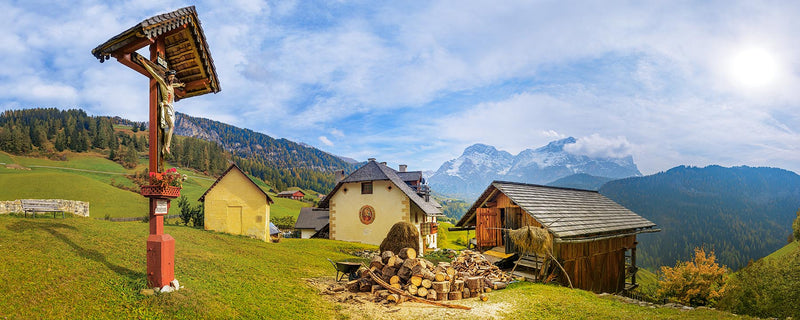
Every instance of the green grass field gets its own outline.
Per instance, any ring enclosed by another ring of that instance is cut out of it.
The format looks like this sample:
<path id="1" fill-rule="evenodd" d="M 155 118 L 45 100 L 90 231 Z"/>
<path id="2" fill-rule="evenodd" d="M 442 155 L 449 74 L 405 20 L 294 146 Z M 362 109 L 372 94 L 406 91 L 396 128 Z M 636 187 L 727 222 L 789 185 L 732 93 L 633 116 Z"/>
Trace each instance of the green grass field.
<path id="1" fill-rule="evenodd" d="M 84 154 L 66 153 L 68 161 L 60 161 L 38 158 L 15 156 L 0 152 L 0 163 L 17 164 L 32 170 L 22 170 L 8 169 L 4 166 L 0 166 L 0 200 L 13 200 L 25 198 L 50 199 L 61 199 L 85 201 L 90 202 L 90 216 L 94 218 L 103 218 L 142 217 L 148 214 L 148 202 L 136 192 L 127 191 L 112 186 L 118 184 L 138 191 L 138 186 L 124 175 L 147 169 L 146 159 L 140 159 L 140 165 L 132 169 L 126 169 L 119 164 L 96 154 Z M 192 171 L 179 169 L 180 173 L 187 174 L 188 178 L 183 184 L 181 195 L 186 196 L 192 206 L 200 204 L 197 200 L 211 185 L 217 179 Z M 278 217 L 290 215 L 296 217 L 301 207 L 311 205 L 304 202 L 270 196 L 275 202 L 271 209 L 272 217 Z M 259 179 L 253 179 L 266 192 L 270 187 Z M 180 213 L 179 208 L 175 205 L 170 208 L 169 215 L 176 215 Z"/>
<path id="2" fill-rule="evenodd" d="M 169 294 L 145 297 L 137 293 L 145 286 L 146 257 L 144 247 L 149 225 L 138 222 L 123 223 L 81 218 L 56 219 L 48 218 L 34 219 L 0 215 L 0 247 L 4 255 L 0 262 L 0 293 L 0 318 L 18 319 L 47 318 L 147 319 L 156 318 L 194 319 L 201 318 L 320 319 L 351 319 L 346 309 L 318 294 L 304 279 L 319 277 L 333 277 L 333 269 L 325 258 L 337 260 L 354 259 L 348 252 L 376 247 L 330 240 L 285 239 L 279 243 L 267 243 L 243 237 L 216 233 L 187 227 L 166 226 L 164 231 L 176 239 L 175 274 L 185 289 Z M 611 298 L 601 298 L 589 292 L 533 283 L 520 283 L 503 290 L 490 293 L 490 304 L 473 299 L 463 302 L 488 314 L 517 319 L 731 319 L 734 315 L 710 310 L 681 311 L 670 309 L 651 309 L 623 303 Z M 475 319 L 475 314 L 461 310 L 448 310 L 448 319 Z"/>
<path id="3" fill-rule="evenodd" d="M 785 258 L 789 254 L 793 252 L 797 252 L 797 250 L 800 250 L 800 241 L 793 241 L 780 249 L 765 257 L 762 259 L 769 260 L 777 260 Z"/>

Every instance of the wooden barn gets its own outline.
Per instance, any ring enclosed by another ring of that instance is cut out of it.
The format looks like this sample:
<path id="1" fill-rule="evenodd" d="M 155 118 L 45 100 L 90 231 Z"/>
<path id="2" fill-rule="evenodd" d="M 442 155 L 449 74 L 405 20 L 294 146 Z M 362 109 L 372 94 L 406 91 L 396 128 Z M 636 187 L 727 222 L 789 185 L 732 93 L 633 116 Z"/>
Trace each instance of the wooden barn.
<path id="1" fill-rule="evenodd" d="M 299 190 L 287 190 L 281 192 L 277 194 L 277 197 L 297 200 L 301 200 L 305 197 L 305 193 L 303 191 Z"/>
<path id="2" fill-rule="evenodd" d="M 457 224 L 458 227 L 475 227 L 478 247 L 482 250 L 500 251 L 509 254 L 519 251 L 511 239 L 510 231 L 529 226 L 544 227 L 553 243 L 553 255 L 563 267 L 574 287 L 597 292 L 618 292 L 636 287 L 636 234 L 660 231 L 655 224 L 595 191 L 563 188 L 501 181 L 494 181 L 482 194 Z M 543 259 L 523 255 L 521 266 L 530 267 L 536 271 L 543 266 L 548 271 L 558 270 L 556 274 L 564 273 Z M 567 285 L 566 277 L 559 275 L 559 281 Z"/>

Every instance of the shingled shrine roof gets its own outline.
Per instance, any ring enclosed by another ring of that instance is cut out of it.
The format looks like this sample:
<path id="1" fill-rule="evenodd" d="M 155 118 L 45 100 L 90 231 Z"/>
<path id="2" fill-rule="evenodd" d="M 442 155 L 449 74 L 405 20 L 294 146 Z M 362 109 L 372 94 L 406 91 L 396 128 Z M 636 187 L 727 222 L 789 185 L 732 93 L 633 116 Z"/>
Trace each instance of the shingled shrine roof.
<path id="1" fill-rule="evenodd" d="M 102 62 L 112 57 L 120 57 L 134 52 L 153 43 L 154 39 L 164 36 L 166 55 L 166 60 L 168 68 L 176 71 L 178 80 L 186 84 L 186 93 L 184 98 L 210 93 L 218 93 L 221 89 L 209 48 L 194 6 L 190 6 L 149 18 L 110 39 L 92 50 L 92 54 Z"/>
<path id="2" fill-rule="evenodd" d="M 610 199 L 595 191 L 565 188 L 501 181 L 494 181 L 483 193 L 457 224 L 459 226 L 474 225 L 476 209 L 492 199 L 500 191 L 558 238 L 579 238 L 612 234 L 622 234 L 657 231 L 655 224 Z"/>

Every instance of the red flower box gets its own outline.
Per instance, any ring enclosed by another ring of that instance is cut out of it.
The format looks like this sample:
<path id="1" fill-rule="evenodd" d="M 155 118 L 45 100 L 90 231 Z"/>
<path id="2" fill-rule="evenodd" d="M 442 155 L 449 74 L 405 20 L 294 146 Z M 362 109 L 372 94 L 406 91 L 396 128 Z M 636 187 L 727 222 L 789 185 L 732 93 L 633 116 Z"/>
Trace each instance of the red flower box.
<path id="1" fill-rule="evenodd" d="M 146 197 L 155 198 L 176 198 L 180 196 L 180 192 L 181 188 L 174 186 L 150 185 L 141 185 L 141 194 Z"/>

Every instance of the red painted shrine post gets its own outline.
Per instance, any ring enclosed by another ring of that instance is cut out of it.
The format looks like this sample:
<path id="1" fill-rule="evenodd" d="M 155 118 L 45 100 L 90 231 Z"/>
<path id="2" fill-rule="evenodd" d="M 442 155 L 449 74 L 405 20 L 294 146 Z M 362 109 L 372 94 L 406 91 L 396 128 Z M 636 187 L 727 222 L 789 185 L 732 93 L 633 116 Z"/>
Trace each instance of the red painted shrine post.
<path id="1" fill-rule="evenodd" d="M 172 99 L 191 97 L 220 91 L 219 83 L 207 43 L 194 7 L 192 6 L 150 18 L 114 37 L 92 50 L 92 54 L 102 62 L 113 57 L 126 66 L 148 77 L 149 81 L 149 167 L 150 175 L 162 176 L 165 172 L 164 163 L 164 154 L 165 135 L 170 134 L 162 126 L 164 116 L 165 101 L 172 105 Z M 180 195 L 180 187 L 162 183 L 141 186 L 141 194 L 149 199 L 149 235 L 147 239 L 147 279 L 149 287 L 162 287 L 170 284 L 174 277 L 175 239 L 164 233 L 164 217 L 168 212 L 171 200 Z M 168 79 L 170 74 L 175 75 L 175 87 L 183 90 L 173 93 L 171 87 L 165 92 L 161 92 L 166 88 L 162 79 Z M 149 46 L 150 59 L 140 59 L 136 51 Z M 172 128 L 172 123 L 167 120 L 167 126 Z"/>

